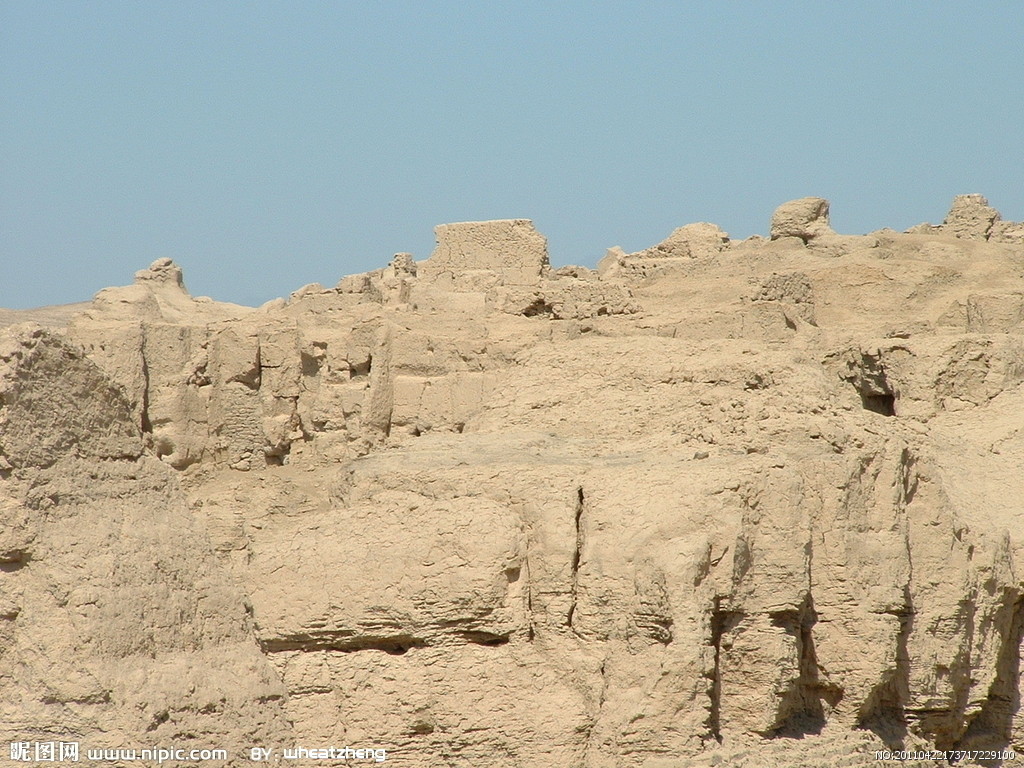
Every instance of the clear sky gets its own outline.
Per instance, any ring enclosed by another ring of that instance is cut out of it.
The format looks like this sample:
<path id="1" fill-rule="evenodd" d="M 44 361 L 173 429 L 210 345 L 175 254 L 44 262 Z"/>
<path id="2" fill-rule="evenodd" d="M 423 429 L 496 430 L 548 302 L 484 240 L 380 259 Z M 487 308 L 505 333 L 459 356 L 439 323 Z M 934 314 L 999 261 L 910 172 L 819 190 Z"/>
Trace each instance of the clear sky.
<path id="1" fill-rule="evenodd" d="M 548 237 L 552 263 L 594 265 L 608 246 L 643 249 L 689 221 L 714 221 L 736 238 L 767 232 L 771 211 L 786 200 L 813 194 L 831 199 L 833 227 L 848 234 L 941 221 L 954 194 L 980 191 L 1007 219 L 1024 220 L 1024 7 L 1013 2 L 538 2 L 304 2 L 0 0 L 0 306 L 17 308 L 86 300 L 101 287 L 130 283 L 134 271 L 165 255 L 179 261 L 192 294 L 255 305 L 314 281 L 333 286 L 343 275 L 383 267 L 397 250 L 429 257 L 438 222 L 527 217 Z"/>

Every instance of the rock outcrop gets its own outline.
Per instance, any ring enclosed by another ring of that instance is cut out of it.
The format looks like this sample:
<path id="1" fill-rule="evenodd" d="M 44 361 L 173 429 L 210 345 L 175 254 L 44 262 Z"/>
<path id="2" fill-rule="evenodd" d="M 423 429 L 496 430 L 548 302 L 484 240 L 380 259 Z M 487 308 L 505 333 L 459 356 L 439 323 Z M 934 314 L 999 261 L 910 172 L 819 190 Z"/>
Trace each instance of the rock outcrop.
<path id="1" fill-rule="evenodd" d="M 173 470 L 143 449 L 139 424 L 133 419 L 125 396 L 101 370 L 65 339 L 31 326 L 16 326 L 2 335 L 0 361 L 0 640 L 0 734 L 7 742 L 80 742 L 79 760 L 86 760 L 86 747 L 96 749 L 198 743 L 232 749 L 237 755 L 255 739 L 288 739 L 284 685 L 259 649 L 245 595 L 216 560 L 202 522 L 189 509 Z"/>
<path id="2" fill-rule="evenodd" d="M 1004 221 L 997 210 L 989 206 L 987 199 L 979 194 L 957 195 L 942 225 L 936 226 L 924 223 L 910 229 L 907 233 L 947 233 L 959 238 L 1019 245 L 1024 242 L 1024 222 Z"/>
<path id="3" fill-rule="evenodd" d="M 159 743 L 231 748 L 230 764 L 249 764 L 247 747 L 376 747 L 397 765 L 644 767 L 876 764 L 875 750 L 995 750 L 991 765 L 1012 765 L 1006 750 L 1024 751 L 1019 665 L 1024 627 L 1024 509 L 1018 491 L 1024 463 L 1024 250 L 980 196 L 965 196 L 942 226 L 850 237 L 830 230 L 827 201 L 809 197 L 778 208 L 767 238 L 733 241 L 712 223 L 686 225 L 656 246 L 630 255 L 613 248 L 597 270 L 549 267 L 545 239 L 524 219 L 438 226 L 438 247 L 428 260 L 398 253 L 387 267 L 251 309 L 192 298 L 174 262 L 160 259 L 125 288 L 107 289 L 61 333 L 32 326 L 11 327 L 0 345 L 0 723 L 0 737 L 118 747 Z"/>
<path id="4" fill-rule="evenodd" d="M 942 231 L 950 233 L 957 237 L 978 240 L 986 240 L 990 237 L 994 223 L 1000 219 L 1000 214 L 993 208 L 989 206 L 987 201 L 982 195 L 976 194 L 956 196 L 942 226 Z"/>
<path id="5" fill-rule="evenodd" d="M 823 198 L 808 197 L 789 202 L 779 207 L 772 216 L 770 234 L 772 240 L 789 237 L 795 237 L 805 242 L 833 233 L 829 223 L 829 202 Z"/>
<path id="6" fill-rule="evenodd" d="M 703 222 L 686 225 L 676 229 L 662 242 L 650 248 L 628 255 L 618 247 L 611 248 L 598 266 L 598 270 L 602 277 L 626 276 L 639 277 L 649 277 L 681 265 L 679 261 L 715 257 L 729 247 L 730 240 L 727 234 L 714 224 Z"/>
<path id="7" fill-rule="evenodd" d="M 524 219 L 446 224 L 436 227 L 437 246 L 431 257 L 422 266 L 422 275 L 433 282 L 464 283 L 477 276 L 484 284 L 494 281 L 503 285 L 531 285 L 537 283 L 549 265 L 546 239 L 534 229 L 532 222 Z"/>

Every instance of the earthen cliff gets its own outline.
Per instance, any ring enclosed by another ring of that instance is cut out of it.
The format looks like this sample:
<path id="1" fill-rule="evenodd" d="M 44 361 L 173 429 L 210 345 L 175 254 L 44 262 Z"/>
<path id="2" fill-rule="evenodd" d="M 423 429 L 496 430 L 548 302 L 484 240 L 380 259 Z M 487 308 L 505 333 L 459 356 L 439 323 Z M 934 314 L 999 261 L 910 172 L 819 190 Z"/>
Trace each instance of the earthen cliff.
<path id="1" fill-rule="evenodd" d="M 546 240 L 524 219 L 442 225 L 434 254 L 421 262 L 400 253 L 385 267 L 250 309 L 192 297 L 175 263 L 159 259 L 129 286 L 106 289 L 80 311 L 0 330 L 0 741 L 77 739 L 96 746 L 167 744 L 229 747 L 240 765 L 249 746 L 377 746 L 395 766 L 646 768 L 723 765 L 871 765 L 877 749 L 1024 750 L 1019 677 L 1024 607 L 1024 225 L 1004 220 L 979 194 L 957 197 L 944 224 L 855 236 L 832 231 L 827 200 L 805 197 L 777 209 L 768 236 L 735 241 L 712 223 L 689 224 L 637 254 L 613 247 L 597 268 L 549 266 Z"/>

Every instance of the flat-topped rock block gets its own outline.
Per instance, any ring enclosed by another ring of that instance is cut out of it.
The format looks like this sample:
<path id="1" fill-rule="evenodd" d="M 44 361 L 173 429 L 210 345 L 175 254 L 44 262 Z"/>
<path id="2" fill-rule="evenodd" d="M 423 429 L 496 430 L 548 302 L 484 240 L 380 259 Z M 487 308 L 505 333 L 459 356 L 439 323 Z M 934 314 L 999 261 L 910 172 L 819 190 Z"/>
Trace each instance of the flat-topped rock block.
<path id="1" fill-rule="evenodd" d="M 460 275 L 468 272 L 493 271 L 499 283 L 507 285 L 528 285 L 537 283 L 548 268 L 547 239 L 534 228 L 532 221 L 525 219 L 500 220 L 443 224 L 435 227 L 437 246 L 431 256 L 417 272 L 421 278 L 430 281 L 458 282 Z"/>

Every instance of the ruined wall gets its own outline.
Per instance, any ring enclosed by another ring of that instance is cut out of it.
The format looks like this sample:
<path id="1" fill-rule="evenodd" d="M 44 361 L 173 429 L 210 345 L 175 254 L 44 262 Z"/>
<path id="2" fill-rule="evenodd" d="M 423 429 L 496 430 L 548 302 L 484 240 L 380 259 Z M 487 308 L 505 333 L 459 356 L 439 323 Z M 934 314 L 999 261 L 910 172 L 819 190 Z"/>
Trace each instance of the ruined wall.
<path id="1" fill-rule="evenodd" d="M 217 738 L 283 746 L 357 743 L 385 747 L 395 765 L 536 766 L 869 765 L 881 748 L 1024 749 L 1019 680 L 1024 601 L 1019 572 L 1024 511 L 1017 492 L 1024 463 L 1024 250 L 980 196 L 961 196 L 943 225 L 851 236 L 831 231 L 827 201 L 809 197 L 780 207 L 767 237 L 734 242 L 713 224 L 686 225 L 644 252 L 612 250 L 597 270 L 548 267 L 545 241 L 525 219 L 444 225 L 434 255 L 420 263 L 401 253 L 385 268 L 251 309 L 191 298 L 174 263 L 158 260 L 130 286 L 103 291 L 62 336 L 36 329 L 15 330 L 0 354 L 0 476 L 4 521 L 3 685 L 18 703 L 0 711 L 0 735 L 80 732 L 83 738 L 132 741 L 152 732 L 205 745 Z M 31 649 L 59 642 L 52 669 Z"/>

